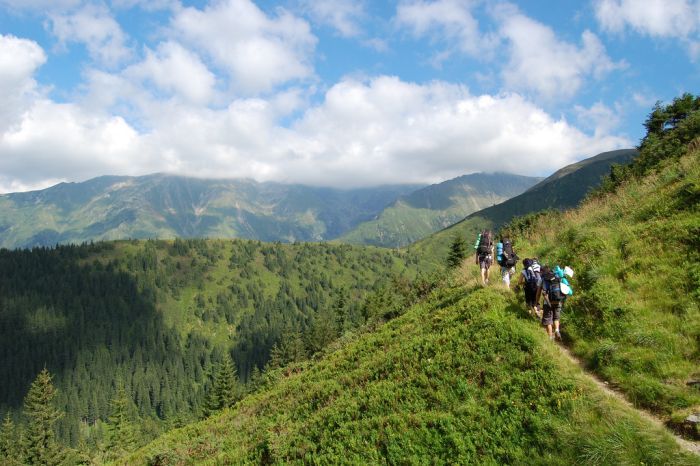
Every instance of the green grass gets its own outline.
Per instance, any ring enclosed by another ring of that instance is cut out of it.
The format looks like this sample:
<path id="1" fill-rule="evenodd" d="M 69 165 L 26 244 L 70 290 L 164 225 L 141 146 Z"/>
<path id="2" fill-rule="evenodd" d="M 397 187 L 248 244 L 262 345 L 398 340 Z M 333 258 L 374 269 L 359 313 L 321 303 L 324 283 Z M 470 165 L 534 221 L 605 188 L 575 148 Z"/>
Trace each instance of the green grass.
<path id="1" fill-rule="evenodd" d="M 584 360 L 589 368 L 624 391 L 636 405 L 652 410 L 668 419 L 682 419 L 690 413 L 700 411 L 700 392 L 685 383 L 700 376 L 700 282 L 698 244 L 700 229 L 700 153 L 696 151 L 678 160 L 667 163 L 652 175 L 623 184 L 615 194 L 598 197 L 563 215 L 549 215 L 540 219 L 525 236 L 516 240 L 516 248 L 522 257 L 539 256 L 541 263 L 571 265 L 576 272 L 573 283 L 576 293 L 567 304 L 562 323 L 567 338 L 575 354 Z"/>
<path id="2" fill-rule="evenodd" d="M 698 464 L 695 457 L 682 453 L 668 434 L 648 424 L 619 403 L 602 395 L 547 339 L 536 323 L 524 317 L 517 296 L 496 287 L 485 289 L 454 282 L 437 290 L 426 300 L 372 332 L 349 335 L 327 350 L 322 359 L 293 366 L 268 374 L 267 385 L 221 415 L 171 432 L 118 464 L 127 464 L 438 464 Z"/>

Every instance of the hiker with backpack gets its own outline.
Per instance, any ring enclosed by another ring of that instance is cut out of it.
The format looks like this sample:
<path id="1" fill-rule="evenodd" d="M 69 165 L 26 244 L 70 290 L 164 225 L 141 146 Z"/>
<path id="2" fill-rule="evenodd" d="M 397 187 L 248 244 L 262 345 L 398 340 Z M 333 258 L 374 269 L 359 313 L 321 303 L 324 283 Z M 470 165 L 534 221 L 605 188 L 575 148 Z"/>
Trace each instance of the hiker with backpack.
<path id="1" fill-rule="evenodd" d="M 522 287 L 524 291 L 526 305 L 528 309 L 528 314 L 540 317 L 539 303 L 537 299 L 538 290 L 541 284 L 541 280 L 539 264 L 534 259 L 527 258 L 522 261 L 523 269 L 519 276 L 518 285 Z"/>
<path id="2" fill-rule="evenodd" d="M 502 281 L 507 285 L 505 286 L 510 287 L 510 278 L 515 272 L 515 268 L 518 258 L 517 254 L 514 252 L 511 240 L 508 236 L 503 235 L 497 246 L 497 260 L 501 268 Z"/>
<path id="3" fill-rule="evenodd" d="M 560 317 L 564 302 L 569 295 L 574 293 L 564 275 L 573 276 L 573 271 L 568 267 L 562 269 L 557 265 L 553 270 L 546 266 L 542 268 L 542 295 L 544 299 L 542 323 L 546 327 L 548 335 L 551 341 L 555 338 L 561 340 L 560 327 Z M 552 332 L 552 326 L 554 326 L 554 332 Z"/>
<path id="4" fill-rule="evenodd" d="M 493 241 L 493 236 L 491 230 L 486 229 L 479 234 L 475 243 L 476 255 L 476 263 L 480 266 L 482 285 L 488 284 L 489 278 L 489 270 L 492 262 L 494 250 Z"/>

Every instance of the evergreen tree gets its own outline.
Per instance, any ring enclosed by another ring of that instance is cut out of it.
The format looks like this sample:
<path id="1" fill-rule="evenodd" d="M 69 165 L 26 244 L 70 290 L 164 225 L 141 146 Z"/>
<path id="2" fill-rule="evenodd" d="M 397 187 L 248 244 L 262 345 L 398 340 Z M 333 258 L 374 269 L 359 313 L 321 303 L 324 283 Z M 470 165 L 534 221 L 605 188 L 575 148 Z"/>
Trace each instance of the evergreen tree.
<path id="1" fill-rule="evenodd" d="M 204 413 L 207 417 L 214 412 L 234 405 L 239 398 L 241 392 L 235 367 L 228 351 L 222 359 L 218 366 L 211 388 L 204 405 Z"/>
<path id="2" fill-rule="evenodd" d="M 324 348 L 338 337 L 338 318 L 328 309 L 322 309 L 314 319 L 308 339 L 309 345 L 308 345 L 312 353 L 317 352 Z"/>
<path id="3" fill-rule="evenodd" d="M 134 450 L 136 445 L 136 428 L 132 420 L 132 403 L 127 394 L 122 382 L 120 380 L 117 385 L 117 392 L 110 402 L 111 406 L 111 412 L 108 419 L 107 428 L 106 452 L 108 457 L 117 458 Z"/>
<path id="4" fill-rule="evenodd" d="M 19 447 L 19 433 L 8 411 L 5 417 L 1 428 L 0 429 L 0 464 L 5 465 L 18 465 L 22 464 L 21 457 L 21 450 Z"/>
<path id="5" fill-rule="evenodd" d="M 64 414 L 54 407 L 54 400 L 56 396 L 56 390 L 53 385 L 50 373 L 44 368 L 32 384 L 24 401 L 24 413 L 28 419 L 25 442 L 26 460 L 29 464 L 51 465 L 60 464 L 63 456 L 63 450 L 56 441 L 54 429 L 54 425 Z"/>
<path id="6" fill-rule="evenodd" d="M 462 263 L 466 256 L 466 244 L 464 240 L 461 235 L 455 235 L 454 239 L 450 247 L 450 250 L 447 259 L 447 263 L 448 267 L 453 268 L 458 267 Z"/>

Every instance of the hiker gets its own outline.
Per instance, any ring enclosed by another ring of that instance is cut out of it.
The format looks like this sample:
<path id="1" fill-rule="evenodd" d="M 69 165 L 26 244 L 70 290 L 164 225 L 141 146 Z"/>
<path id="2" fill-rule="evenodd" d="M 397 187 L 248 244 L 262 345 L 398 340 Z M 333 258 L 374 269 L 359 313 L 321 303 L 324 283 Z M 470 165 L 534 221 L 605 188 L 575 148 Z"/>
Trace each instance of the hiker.
<path id="1" fill-rule="evenodd" d="M 563 305 L 567 296 L 572 294 L 573 292 L 568 282 L 564 276 L 565 272 L 558 265 L 552 270 L 546 266 L 541 270 L 542 282 L 542 295 L 544 299 L 542 323 L 546 327 L 548 335 L 551 341 L 555 338 L 561 340 L 560 327 L 560 317 Z M 573 276 L 573 270 L 566 266 L 566 275 Z M 554 334 L 552 331 L 552 326 L 554 326 Z"/>
<path id="2" fill-rule="evenodd" d="M 478 235 L 475 245 L 476 253 L 476 263 L 480 266 L 482 285 L 487 285 L 489 280 L 489 270 L 492 262 L 494 249 L 493 245 L 492 234 L 490 230 L 487 229 Z"/>
<path id="3" fill-rule="evenodd" d="M 524 291 L 526 306 L 530 315 L 540 317 L 539 303 L 537 300 L 537 295 L 541 282 L 539 264 L 537 264 L 537 270 L 536 272 L 533 266 L 533 259 L 526 258 L 522 261 L 523 269 L 519 276 L 518 285 L 522 287 Z"/>
<path id="4" fill-rule="evenodd" d="M 497 246 L 497 258 L 498 262 L 501 267 L 501 273 L 503 282 L 510 288 L 510 278 L 515 272 L 515 268 L 518 258 L 517 254 L 513 250 L 512 243 L 509 237 L 503 235 Z"/>

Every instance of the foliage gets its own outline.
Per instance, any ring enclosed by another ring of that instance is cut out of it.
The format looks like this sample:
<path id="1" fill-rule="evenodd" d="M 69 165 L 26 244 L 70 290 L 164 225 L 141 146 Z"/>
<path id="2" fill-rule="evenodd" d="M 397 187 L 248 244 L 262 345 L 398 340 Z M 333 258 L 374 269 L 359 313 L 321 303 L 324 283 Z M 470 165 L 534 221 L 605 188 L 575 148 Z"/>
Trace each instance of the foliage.
<path id="1" fill-rule="evenodd" d="M 60 464 L 63 458 L 63 450 L 56 440 L 55 431 L 55 424 L 61 418 L 62 414 L 53 404 L 56 397 L 56 390 L 52 382 L 52 377 L 45 367 L 37 376 L 32 384 L 24 401 L 24 414 L 28 419 L 26 431 L 24 450 L 24 457 L 27 463 L 34 465 L 55 465 Z"/>
<path id="2" fill-rule="evenodd" d="M 533 321 L 516 318 L 522 312 L 515 297 L 495 288 L 444 284 L 433 290 L 424 300 L 372 332 L 346 338 L 318 362 L 289 365 L 272 383 L 240 401 L 233 410 L 172 432 L 117 463 L 132 464 L 496 464 L 694 464 L 695 459 L 683 453 L 667 434 L 636 417 L 629 409 L 602 395 L 568 364 Z"/>
<path id="3" fill-rule="evenodd" d="M 108 458 L 118 458 L 134 450 L 137 444 L 137 425 L 133 416 L 135 409 L 132 401 L 128 395 L 121 380 L 117 381 L 117 390 L 110 403 L 111 409 L 107 424 L 107 438 L 105 450 Z"/>
<path id="4" fill-rule="evenodd" d="M 577 210 L 556 216 L 542 215 L 519 239 L 520 249 L 550 264 L 570 265 L 575 271 L 574 283 L 575 295 L 568 301 L 562 320 L 563 332 L 574 352 L 602 377 L 624 391 L 636 405 L 653 410 L 672 422 L 700 409 L 700 393 L 686 382 L 700 377 L 700 255 L 698 247 L 700 210 L 700 151 L 691 147 L 685 155 L 667 157 L 656 153 L 656 142 L 643 145 L 640 156 L 641 166 L 631 165 L 630 173 L 648 172 L 646 176 L 622 182 L 613 194 L 600 194 L 591 198 Z M 696 111 L 662 130 L 654 123 L 655 130 L 672 132 L 700 113 Z"/>
<path id="5" fill-rule="evenodd" d="M 450 248 L 447 258 L 447 266 L 450 268 L 454 268 L 460 266 L 466 257 L 467 255 L 467 247 L 466 243 L 464 239 L 460 234 L 456 234 Z"/>
<path id="6" fill-rule="evenodd" d="M 243 384 L 267 365 L 273 346 L 281 344 L 287 326 L 301 333 L 302 354 L 314 354 L 343 333 L 363 326 L 362 301 L 392 275 L 411 277 L 419 265 L 406 252 L 342 245 L 318 244 L 268 244 L 245 240 L 217 241 L 179 239 L 174 241 L 124 241 L 12 251 L 0 250 L 0 382 L 0 412 L 17 416 L 31 380 L 45 365 L 54 375 L 58 392 L 55 403 L 65 414 L 56 424 L 58 439 L 64 446 L 78 447 L 82 441 L 89 452 L 103 451 L 108 440 L 112 403 L 118 396 L 117 380 L 121 380 L 130 404 L 136 408 L 130 419 L 139 424 L 138 446 L 166 430 L 199 418 L 215 368 L 224 353 L 232 353 L 235 369 Z"/>
<path id="7" fill-rule="evenodd" d="M 215 412 L 233 406 L 240 397 L 242 392 L 236 371 L 231 358 L 229 354 L 225 354 L 219 363 L 211 387 L 204 405 L 204 412 L 205 416 L 209 416 Z"/>
<path id="8" fill-rule="evenodd" d="M 606 177 L 599 190 L 599 194 L 613 192 L 626 181 L 640 178 L 672 161 L 677 161 L 687 150 L 688 145 L 700 136 L 700 96 L 694 96 L 688 92 L 674 99 L 669 105 L 662 106 L 660 102 L 656 103 L 644 124 L 646 132 L 639 146 L 640 155 L 630 166 L 613 166 L 610 174 Z"/>

